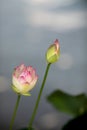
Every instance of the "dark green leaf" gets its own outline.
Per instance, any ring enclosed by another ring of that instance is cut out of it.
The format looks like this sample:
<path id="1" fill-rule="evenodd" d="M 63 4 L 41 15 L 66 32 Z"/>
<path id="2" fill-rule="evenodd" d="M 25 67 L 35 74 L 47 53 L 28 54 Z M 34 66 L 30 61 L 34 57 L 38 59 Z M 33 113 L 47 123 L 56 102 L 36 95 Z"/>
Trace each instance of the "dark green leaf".
<path id="1" fill-rule="evenodd" d="M 20 128 L 22 129 L 18 129 L 21 130 L 34 130 L 34 128 Z"/>
<path id="2" fill-rule="evenodd" d="M 65 125 L 63 126 L 62 130 L 75 130 L 73 129 L 78 130 L 87 130 L 87 113 L 84 114 L 75 118 L 71 120 Z"/>
<path id="3" fill-rule="evenodd" d="M 56 109 L 61 111 L 64 112 L 71 114 L 75 116 L 81 115 L 82 114 L 86 112 L 87 112 L 87 98 L 85 94 L 75 95 L 71 95 L 59 90 L 56 91 L 52 93 L 52 94 L 47 97 L 47 99 Z"/>
<path id="4" fill-rule="evenodd" d="M 22 129 L 17 129 L 20 130 L 28 130 L 28 128 L 20 128 Z"/>

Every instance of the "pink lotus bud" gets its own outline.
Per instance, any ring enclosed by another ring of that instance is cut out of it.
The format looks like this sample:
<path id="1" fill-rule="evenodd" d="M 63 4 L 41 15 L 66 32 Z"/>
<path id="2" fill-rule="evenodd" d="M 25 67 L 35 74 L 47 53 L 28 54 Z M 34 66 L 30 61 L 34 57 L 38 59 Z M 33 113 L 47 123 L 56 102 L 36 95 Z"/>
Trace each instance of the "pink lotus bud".
<path id="1" fill-rule="evenodd" d="M 19 94 L 26 95 L 28 96 L 29 95 L 31 94 L 27 91 L 30 91 L 36 84 L 38 77 L 35 71 L 36 70 L 32 68 L 34 67 L 29 66 L 27 67 L 23 64 L 21 64 L 21 65 L 15 68 L 13 73 L 13 77 L 12 81 L 13 85 L 12 87 L 15 92 Z"/>
<path id="2" fill-rule="evenodd" d="M 48 49 L 46 53 L 46 59 L 48 63 L 53 63 L 57 61 L 58 61 L 58 60 L 60 56 L 60 48 L 59 41 L 56 39 L 54 43 L 54 44 L 51 45 Z"/>

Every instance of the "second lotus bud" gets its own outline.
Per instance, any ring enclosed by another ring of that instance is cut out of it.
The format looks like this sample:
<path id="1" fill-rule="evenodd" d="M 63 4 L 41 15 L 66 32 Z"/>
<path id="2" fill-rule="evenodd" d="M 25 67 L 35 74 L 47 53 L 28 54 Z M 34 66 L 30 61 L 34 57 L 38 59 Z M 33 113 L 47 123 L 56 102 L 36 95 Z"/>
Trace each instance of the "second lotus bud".
<path id="1" fill-rule="evenodd" d="M 46 59 L 48 63 L 52 63 L 57 62 L 60 56 L 60 48 L 59 41 L 56 39 L 54 43 L 54 44 L 51 45 L 48 49 L 46 53 Z"/>

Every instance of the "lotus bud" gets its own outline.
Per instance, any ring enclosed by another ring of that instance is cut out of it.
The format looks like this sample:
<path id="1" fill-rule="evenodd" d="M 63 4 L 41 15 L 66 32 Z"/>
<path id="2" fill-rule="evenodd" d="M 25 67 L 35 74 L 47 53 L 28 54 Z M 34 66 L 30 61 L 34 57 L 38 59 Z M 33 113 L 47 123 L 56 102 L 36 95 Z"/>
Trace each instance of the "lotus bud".
<path id="1" fill-rule="evenodd" d="M 54 63 L 58 61 L 60 56 L 60 48 L 59 41 L 56 39 L 54 43 L 54 44 L 51 45 L 48 49 L 46 53 L 46 59 L 48 63 Z"/>
<path id="2" fill-rule="evenodd" d="M 32 66 L 26 66 L 23 64 L 21 64 L 21 65 L 15 68 L 13 73 L 12 80 L 12 87 L 15 92 L 19 94 L 26 95 L 24 96 L 29 96 L 30 95 L 29 91 L 33 88 L 35 87 L 38 77 L 35 70 Z"/>

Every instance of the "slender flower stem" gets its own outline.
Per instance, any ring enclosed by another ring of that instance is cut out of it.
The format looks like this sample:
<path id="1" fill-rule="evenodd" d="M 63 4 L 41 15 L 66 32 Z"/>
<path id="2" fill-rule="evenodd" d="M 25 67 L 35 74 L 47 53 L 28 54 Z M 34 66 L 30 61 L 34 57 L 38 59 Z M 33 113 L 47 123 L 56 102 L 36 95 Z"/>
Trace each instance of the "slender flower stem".
<path id="1" fill-rule="evenodd" d="M 32 125 L 36 114 L 39 103 L 42 93 L 44 87 L 47 77 L 48 72 L 51 64 L 49 63 L 46 68 L 45 74 L 43 79 L 41 87 L 39 93 L 38 98 L 37 98 L 35 106 L 30 120 L 28 130 L 32 129 Z"/>
<path id="2" fill-rule="evenodd" d="M 8 130 L 12 130 L 12 129 L 16 115 L 17 110 L 19 103 L 21 95 L 18 95 L 16 103 L 12 117 L 10 124 L 10 129 Z"/>

